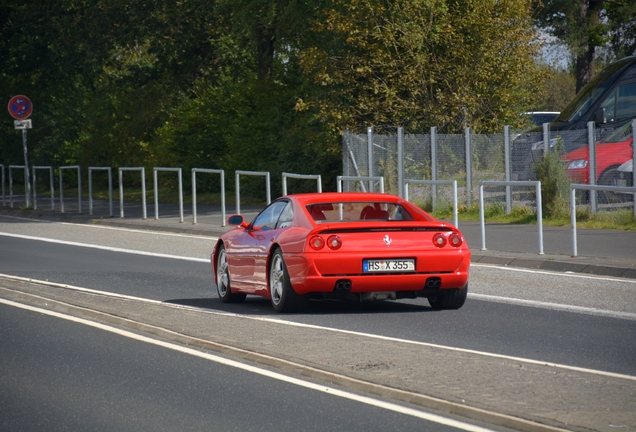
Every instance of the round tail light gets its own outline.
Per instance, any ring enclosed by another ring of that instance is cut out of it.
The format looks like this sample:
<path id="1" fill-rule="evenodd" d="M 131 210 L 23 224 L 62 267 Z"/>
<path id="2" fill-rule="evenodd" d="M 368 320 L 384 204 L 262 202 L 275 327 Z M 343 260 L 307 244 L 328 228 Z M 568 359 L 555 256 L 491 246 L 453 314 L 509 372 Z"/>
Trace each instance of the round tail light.
<path id="1" fill-rule="evenodd" d="M 339 249 L 342 245 L 342 241 L 341 240 L 338 236 L 334 235 L 331 235 L 327 240 L 327 244 L 330 249 L 335 250 Z"/>
<path id="2" fill-rule="evenodd" d="M 433 236 L 433 242 L 436 247 L 441 248 L 445 246 L 447 242 L 446 238 L 443 234 L 439 233 L 438 233 Z"/>
<path id="3" fill-rule="evenodd" d="M 309 243 L 310 247 L 313 249 L 317 251 L 322 249 L 325 245 L 325 243 L 322 237 L 318 236 L 314 236 L 310 238 Z"/>
<path id="4" fill-rule="evenodd" d="M 454 233 L 449 236 L 449 242 L 451 246 L 455 247 L 459 247 L 462 245 L 463 241 L 461 236 L 457 233 Z"/>

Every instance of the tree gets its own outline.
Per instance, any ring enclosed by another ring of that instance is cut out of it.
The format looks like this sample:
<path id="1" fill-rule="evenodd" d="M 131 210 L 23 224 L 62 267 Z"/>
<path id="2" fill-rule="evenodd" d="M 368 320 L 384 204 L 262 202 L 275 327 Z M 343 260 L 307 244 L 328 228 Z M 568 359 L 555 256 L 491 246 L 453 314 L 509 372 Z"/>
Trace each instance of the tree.
<path id="1" fill-rule="evenodd" d="M 608 47 L 616 57 L 633 54 L 636 50 L 636 5 L 633 1 L 623 0 L 534 0 L 537 7 L 536 21 L 538 25 L 551 34 L 561 43 L 568 47 L 576 65 L 576 92 L 580 90 L 593 78 L 597 71 L 595 62 L 599 48 Z"/>
<path id="2" fill-rule="evenodd" d="M 324 37 L 315 46 L 307 48 L 301 55 L 302 64 L 306 72 L 312 75 L 317 86 L 323 89 L 311 103 L 321 106 L 321 112 L 343 127 L 389 124 L 420 131 L 434 125 L 447 132 L 457 132 L 467 125 L 478 131 L 499 131 L 503 122 L 516 123 L 519 119 L 518 114 L 538 103 L 545 74 L 535 62 L 539 48 L 532 25 L 530 0 L 469 0 L 463 1 L 425 0 L 335 0 L 323 19 L 314 24 L 315 31 Z"/>

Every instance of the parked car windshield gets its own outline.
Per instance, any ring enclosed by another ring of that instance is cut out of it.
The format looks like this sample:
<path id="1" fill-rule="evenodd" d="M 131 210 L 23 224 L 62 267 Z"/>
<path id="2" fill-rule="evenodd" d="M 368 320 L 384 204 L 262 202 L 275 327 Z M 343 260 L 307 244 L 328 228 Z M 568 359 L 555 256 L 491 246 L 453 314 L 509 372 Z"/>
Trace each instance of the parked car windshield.
<path id="1" fill-rule="evenodd" d="M 578 120 L 586 114 L 588 110 L 598 99 L 605 91 L 609 87 L 610 87 L 616 79 L 608 79 L 628 63 L 634 60 L 628 58 L 610 65 L 602 71 L 579 92 L 573 100 L 561 113 L 556 119 L 556 121 L 565 121 L 574 122 Z"/>
<path id="2" fill-rule="evenodd" d="M 385 221 L 409 221 L 414 220 L 412 216 L 405 208 L 400 205 L 392 203 L 372 202 L 335 202 L 333 203 L 321 203 L 308 205 L 307 209 L 314 220 L 319 223 L 336 222 Z"/>

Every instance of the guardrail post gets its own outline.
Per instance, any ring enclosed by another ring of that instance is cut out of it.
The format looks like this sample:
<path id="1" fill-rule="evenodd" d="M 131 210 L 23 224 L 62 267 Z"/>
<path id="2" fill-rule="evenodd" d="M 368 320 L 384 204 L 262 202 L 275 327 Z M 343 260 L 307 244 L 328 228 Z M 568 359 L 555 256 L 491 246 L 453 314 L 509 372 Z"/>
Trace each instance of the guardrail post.
<path id="1" fill-rule="evenodd" d="M 315 179 L 317 182 L 317 192 L 322 193 L 321 175 L 311 175 L 297 174 L 282 172 L 282 186 L 283 196 L 287 195 L 287 178 L 306 179 Z"/>
<path id="2" fill-rule="evenodd" d="M 636 194 L 636 187 L 609 186 L 577 184 L 570 184 L 570 209 L 571 215 L 572 235 L 573 257 L 576 257 L 578 253 L 577 249 L 576 228 L 576 215 L 575 192 L 576 190 L 601 191 L 606 191 L 628 193 Z M 636 201 L 634 201 L 634 212 L 636 215 Z"/>
<path id="3" fill-rule="evenodd" d="M 197 202 L 196 179 L 196 172 L 207 173 L 216 173 L 220 174 L 221 192 L 221 198 L 222 226 L 226 226 L 226 216 L 225 193 L 225 181 L 224 170 L 212 169 L 192 168 L 192 179 L 193 209 L 193 224 L 197 224 Z"/>
<path id="4" fill-rule="evenodd" d="M 1 173 L 2 191 L 2 205 L 5 206 L 6 206 L 5 199 L 5 170 L 4 172 L 5 167 L 4 164 L 0 164 L 1 169 Z"/>
<path id="5" fill-rule="evenodd" d="M 123 171 L 141 171 L 142 201 L 142 219 L 147 220 L 146 190 L 145 183 L 145 167 L 120 167 L 118 171 L 119 182 L 120 198 L 120 217 L 124 219 L 124 202 L 123 179 Z"/>
<path id="6" fill-rule="evenodd" d="M 110 217 L 113 217 L 113 198 L 112 175 L 112 171 L 111 167 L 89 167 L 88 170 L 89 192 L 89 215 L 93 215 L 93 208 L 92 185 L 92 171 L 100 170 L 101 171 L 107 171 L 108 176 L 109 194 L 109 211 Z"/>
<path id="7" fill-rule="evenodd" d="M 369 185 L 371 186 L 373 181 L 379 181 L 381 190 L 381 193 L 384 193 L 384 178 L 381 176 L 370 177 L 360 176 L 337 176 L 337 192 L 342 192 L 343 187 L 342 186 L 342 181 L 360 181 L 361 184 L 363 184 L 363 181 L 369 181 Z M 366 192 L 366 191 L 363 186 L 363 191 Z M 370 193 L 372 190 L 370 187 Z"/>
<path id="8" fill-rule="evenodd" d="M 408 179 L 404 179 L 404 199 L 408 201 L 409 199 L 409 183 L 418 184 L 429 184 L 435 187 L 437 185 L 451 185 L 453 190 L 453 207 L 454 223 L 455 227 L 458 227 L 458 203 L 457 184 L 457 180 L 426 180 Z"/>
<path id="9" fill-rule="evenodd" d="M 12 169 L 24 169 L 25 165 L 10 165 L 8 166 L 9 174 L 9 193 L 10 207 L 13 208 L 13 184 Z"/>
<path id="10" fill-rule="evenodd" d="M 479 181 L 479 200 L 480 222 L 482 241 L 482 250 L 486 250 L 485 243 L 485 222 L 483 196 L 483 185 L 498 186 L 535 186 L 535 191 L 537 198 L 536 204 L 537 208 L 537 220 L 538 232 L 539 252 L 540 256 L 544 254 L 543 245 L 542 205 L 541 196 L 541 181 Z"/>
<path id="11" fill-rule="evenodd" d="M 184 222 L 183 202 L 182 183 L 182 168 L 174 168 L 154 167 L 153 170 L 154 200 L 155 202 L 155 220 L 159 220 L 159 212 L 158 208 L 159 204 L 158 199 L 158 171 L 167 172 L 177 172 L 178 174 L 179 205 L 180 217 L 180 223 Z"/>
<path id="12" fill-rule="evenodd" d="M 266 194 L 267 204 L 271 203 L 270 172 L 245 171 L 237 170 L 235 173 L 235 180 L 236 202 L 236 213 L 240 215 L 240 175 L 244 175 L 265 176 L 266 180 Z"/>
<path id="13" fill-rule="evenodd" d="M 64 213 L 64 208 L 63 185 L 63 170 L 68 169 L 77 169 L 78 173 L 78 206 L 79 214 L 83 213 L 82 212 L 81 193 L 81 168 L 78 164 L 73 166 L 65 166 L 59 167 L 60 189 L 60 202 L 61 212 Z"/>
<path id="14" fill-rule="evenodd" d="M 37 196 L 36 177 L 36 173 L 37 169 L 48 169 L 49 171 L 50 184 L 51 202 L 51 210 L 54 211 L 54 185 L 53 178 L 54 180 L 53 167 L 51 166 L 32 166 L 33 184 L 33 201 L 34 209 L 37 209 Z"/>

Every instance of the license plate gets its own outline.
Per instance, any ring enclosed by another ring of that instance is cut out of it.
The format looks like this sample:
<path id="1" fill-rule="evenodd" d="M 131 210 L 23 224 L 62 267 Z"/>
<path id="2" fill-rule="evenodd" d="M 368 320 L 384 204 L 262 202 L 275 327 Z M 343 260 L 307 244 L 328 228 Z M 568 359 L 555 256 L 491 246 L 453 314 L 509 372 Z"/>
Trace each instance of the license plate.
<path id="1" fill-rule="evenodd" d="M 363 273 L 378 272 L 410 272 L 415 271 L 415 259 L 365 259 L 363 262 Z"/>

